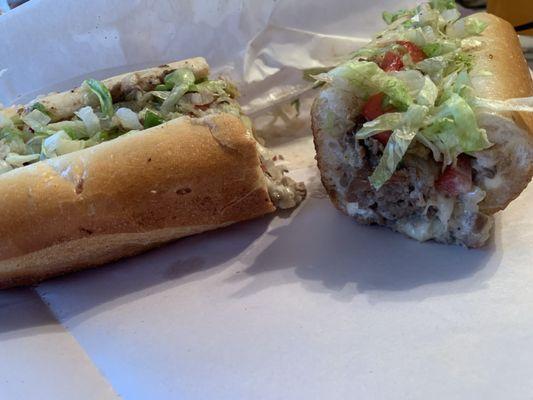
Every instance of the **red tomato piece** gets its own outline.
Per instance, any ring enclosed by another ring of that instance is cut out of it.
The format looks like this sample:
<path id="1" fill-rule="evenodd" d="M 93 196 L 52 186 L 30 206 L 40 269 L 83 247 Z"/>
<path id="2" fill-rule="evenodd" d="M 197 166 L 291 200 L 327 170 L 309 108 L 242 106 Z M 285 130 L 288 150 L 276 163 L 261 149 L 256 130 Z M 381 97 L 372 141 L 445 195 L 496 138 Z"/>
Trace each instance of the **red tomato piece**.
<path id="1" fill-rule="evenodd" d="M 362 110 L 362 114 L 368 122 L 376 118 L 385 113 L 383 106 L 382 102 L 383 104 L 384 93 L 377 93 L 377 94 L 370 96 L 367 101 L 363 106 Z"/>
<path id="2" fill-rule="evenodd" d="M 383 58 L 379 64 L 380 68 L 386 72 L 395 71 L 399 71 L 403 69 L 404 65 L 401 56 L 394 52 L 389 51 L 385 53 Z"/>
<path id="3" fill-rule="evenodd" d="M 453 196 L 468 192 L 472 186 L 472 175 L 471 162 L 469 157 L 465 155 L 459 155 L 456 166 L 451 165 L 447 167 L 435 182 L 435 187 L 441 192 Z"/>
<path id="4" fill-rule="evenodd" d="M 396 111 L 392 106 L 385 108 L 383 107 L 383 103 L 384 93 L 377 93 L 377 94 L 370 96 L 366 103 L 363 106 L 362 110 L 362 114 L 367 121 L 370 121 L 388 112 Z M 374 135 L 372 137 L 377 140 L 384 145 L 386 145 L 393 131 L 385 131 Z"/>
<path id="5" fill-rule="evenodd" d="M 386 145 L 392 133 L 392 131 L 388 130 L 390 131 L 384 131 L 372 136 L 374 138 L 384 145 Z"/>
<path id="6" fill-rule="evenodd" d="M 420 62 L 421 61 L 425 59 L 426 57 L 425 53 L 415 44 L 409 41 L 396 41 L 396 43 L 402 46 L 406 49 L 414 63 Z"/>

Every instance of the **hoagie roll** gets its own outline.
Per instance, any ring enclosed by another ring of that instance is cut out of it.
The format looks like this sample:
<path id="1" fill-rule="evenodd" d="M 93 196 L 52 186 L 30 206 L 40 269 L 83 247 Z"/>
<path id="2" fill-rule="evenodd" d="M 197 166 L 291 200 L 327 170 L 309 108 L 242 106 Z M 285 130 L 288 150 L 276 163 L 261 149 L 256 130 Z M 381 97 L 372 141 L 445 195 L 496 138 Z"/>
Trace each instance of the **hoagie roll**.
<path id="1" fill-rule="evenodd" d="M 1 109 L 0 172 L 0 235 L 3 239 L 0 245 L 0 288 L 32 283 L 57 275 L 101 264 L 137 253 L 177 238 L 217 228 L 272 212 L 277 208 L 292 208 L 306 196 L 303 186 L 286 177 L 284 168 L 274 163 L 270 154 L 254 138 L 250 121 L 241 113 L 233 86 L 224 80 L 208 80 L 208 64 L 201 57 L 121 75 L 102 81 L 87 80 L 78 88 L 66 92 L 44 96 L 26 106 Z"/>

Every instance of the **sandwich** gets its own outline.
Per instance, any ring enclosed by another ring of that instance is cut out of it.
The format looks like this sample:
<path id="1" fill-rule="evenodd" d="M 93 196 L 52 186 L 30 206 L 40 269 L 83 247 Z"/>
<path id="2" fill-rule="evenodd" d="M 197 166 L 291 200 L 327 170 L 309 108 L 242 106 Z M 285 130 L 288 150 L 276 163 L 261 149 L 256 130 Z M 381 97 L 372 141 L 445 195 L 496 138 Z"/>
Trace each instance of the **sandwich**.
<path id="1" fill-rule="evenodd" d="M 38 98 L 26 106 L 13 106 L 0 110 L 0 274 L 0 287 L 31 284 L 53 276 L 101 264 L 140 252 L 178 238 L 214 229 L 298 205 L 305 196 L 305 187 L 286 176 L 286 169 L 255 139 L 250 120 L 243 115 L 236 99 L 237 93 L 233 85 L 224 79 L 208 79 L 209 68 L 204 58 L 194 58 L 114 77 L 101 81 L 89 79 L 75 89 Z"/>
<path id="2" fill-rule="evenodd" d="M 323 184 L 336 207 L 361 223 L 382 225 L 421 241 L 432 240 L 443 243 L 475 247 L 483 246 L 490 237 L 494 213 L 503 209 L 526 188 L 533 174 L 533 83 L 516 34 L 510 24 L 494 15 L 478 13 L 462 19 L 452 0 L 435 0 L 413 8 L 383 15 L 388 27 L 373 38 L 371 42 L 351 55 L 349 59 L 336 67 L 315 77 L 322 86 L 312 108 L 312 124 L 318 164 Z"/>

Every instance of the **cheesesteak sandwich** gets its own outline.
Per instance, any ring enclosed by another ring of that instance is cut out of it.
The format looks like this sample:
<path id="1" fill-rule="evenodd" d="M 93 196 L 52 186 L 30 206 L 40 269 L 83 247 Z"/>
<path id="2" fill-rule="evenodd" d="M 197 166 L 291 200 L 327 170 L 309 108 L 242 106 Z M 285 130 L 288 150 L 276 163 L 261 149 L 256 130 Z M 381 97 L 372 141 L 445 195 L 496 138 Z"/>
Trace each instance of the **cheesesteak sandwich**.
<path id="1" fill-rule="evenodd" d="M 26 107 L 11 107 L 0 110 L 0 205 L 0 288 L 33 283 L 52 276 L 100 264 L 137 253 L 171 240 L 224 226 L 272 212 L 277 208 L 293 208 L 305 197 L 305 188 L 284 175 L 285 171 L 254 138 L 250 122 L 241 112 L 233 86 L 225 80 L 208 80 L 208 66 L 204 59 L 196 58 L 119 76 L 102 81 L 86 80 L 78 89 L 39 98 Z"/>
<path id="2" fill-rule="evenodd" d="M 512 25 L 495 16 L 483 12 L 461 19 L 453 1 L 437 0 L 397 13 L 383 13 L 389 28 L 379 34 L 365 47 L 356 52 L 350 60 L 316 77 L 324 86 L 315 101 L 312 111 L 313 132 L 323 183 L 332 201 L 339 209 L 363 223 L 384 225 L 420 241 L 432 239 L 439 242 L 461 244 L 468 247 L 481 247 L 489 238 L 495 212 L 503 209 L 524 190 L 532 176 L 533 83 Z"/>

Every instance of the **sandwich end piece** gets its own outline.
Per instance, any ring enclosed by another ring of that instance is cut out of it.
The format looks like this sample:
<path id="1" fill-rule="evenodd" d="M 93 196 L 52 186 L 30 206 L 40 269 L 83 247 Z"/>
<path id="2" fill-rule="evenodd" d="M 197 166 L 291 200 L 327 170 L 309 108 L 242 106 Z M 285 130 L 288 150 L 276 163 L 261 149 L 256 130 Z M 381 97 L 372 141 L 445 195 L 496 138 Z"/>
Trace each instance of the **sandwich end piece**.
<path id="1" fill-rule="evenodd" d="M 432 240 L 447 244 L 457 244 L 472 248 L 482 247 L 490 236 L 493 225 L 493 217 L 478 209 L 476 201 L 480 201 L 482 194 L 475 191 L 465 194 L 464 199 L 473 198 L 466 206 L 455 206 L 460 203 L 458 198 L 449 197 L 439 194 L 434 187 L 435 176 L 440 172 L 437 163 L 427 162 L 414 154 L 407 157 L 401 168 L 394 173 L 390 180 L 377 190 L 369 183 L 369 177 L 383 150 L 383 146 L 372 139 L 365 141 L 355 140 L 354 133 L 357 124 L 342 125 L 341 130 L 349 126 L 346 132 L 342 133 L 338 130 L 332 134 L 331 115 L 339 119 L 347 115 L 353 117 L 358 111 L 357 105 L 348 97 L 336 97 L 324 92 L 317 97 L 312 108 L 312 128 L 322 182 L 332 202 L 339 210 L 355 219 L 360 223 L 382 225 L 420 241 Z"/>
<path id="2" fill-rule="evenodd" d="M 312 125 L 318 165 L 325 188 L 337 208 L 363 223 L 383 225 L 421 241 L 430 240 L 480 248 L 491 235 L 494 213 L 504 208 L 523 191 L 531 180 L 533 169 L 533 108 L 527 98 L 533 97 L 533 83 L 514 31 L 511 26 L 495 16 L 480 14 L 462 18 L 453 4 L 430 2 L 413 9 L 387 15 L 388 28 L 376 36 L 368 46 L 355 52 L 349 60 L 317 78 L 323 86 L 312 107 Z"/>

